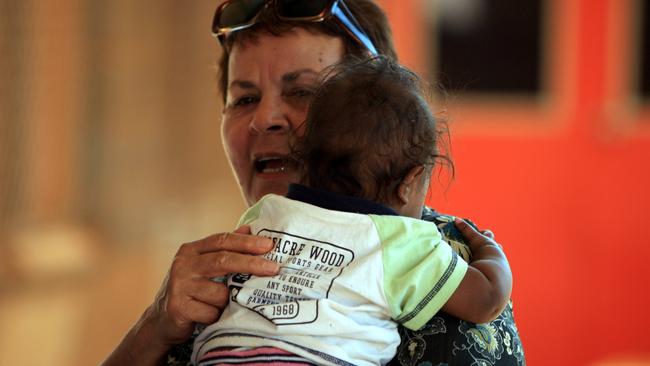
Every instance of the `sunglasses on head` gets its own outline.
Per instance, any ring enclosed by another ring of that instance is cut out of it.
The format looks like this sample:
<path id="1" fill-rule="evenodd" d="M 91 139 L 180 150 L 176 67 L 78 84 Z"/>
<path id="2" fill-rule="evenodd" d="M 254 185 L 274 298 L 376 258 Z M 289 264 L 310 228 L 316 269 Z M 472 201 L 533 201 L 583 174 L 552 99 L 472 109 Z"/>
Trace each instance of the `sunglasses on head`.
<path id="1" fill-rule="evenodd" d="M 256 23 L 259 16 L 264 9 L 268 8 L 273 11 L 277 18 L 283 21 L 289 21 L 320 22 L 331 17 L 354 39 L 368 50 L 374 56 L 378 55 L 376 48 L 354 17 L 343 0 L 229 0 L 218 6 L 213 20 L 212 29 L 213 35 L 218 38 L 223 47 L 227 35 L 249 27 Z"/>

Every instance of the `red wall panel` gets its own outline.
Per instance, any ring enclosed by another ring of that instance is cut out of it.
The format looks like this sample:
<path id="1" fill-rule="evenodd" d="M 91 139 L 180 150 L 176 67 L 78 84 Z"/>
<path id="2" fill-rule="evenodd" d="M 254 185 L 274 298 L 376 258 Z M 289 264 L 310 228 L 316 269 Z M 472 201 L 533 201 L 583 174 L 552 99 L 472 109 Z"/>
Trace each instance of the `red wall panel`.
<path id="1" fill-rule="evenodd" d="M 632 47 L 635 2 L 630 0 L 552 0 L 547 15 L 547 93 L 539 105 L 525 106 L 520 103 L 497 98 L 485 105 L 467 103 L 451 107 L 452 151 L 457 171 L 456 178 L 447 189 L 444 184 L 433 184 L 429 204 L 444 212 L 471 218 L 482 227 L 492 229 L 507 251 L 515 277 L 514 293 L 515 314 L 530 365 L 587 365 L 634 358 L 650 363 L 650 294 L 650 216 L 647 212 L 650 206 L 650 106 L 636 104 L 630 90 Z M 398 42 L 423 29 L 418 19 L 408 16 L 418 2 L 413 1 L 400 8 L 393 2 L 385 2 Z M 417 68 L 424 64 L 422 52 L 410 40 L 399 49 L 403 63 Z"/>

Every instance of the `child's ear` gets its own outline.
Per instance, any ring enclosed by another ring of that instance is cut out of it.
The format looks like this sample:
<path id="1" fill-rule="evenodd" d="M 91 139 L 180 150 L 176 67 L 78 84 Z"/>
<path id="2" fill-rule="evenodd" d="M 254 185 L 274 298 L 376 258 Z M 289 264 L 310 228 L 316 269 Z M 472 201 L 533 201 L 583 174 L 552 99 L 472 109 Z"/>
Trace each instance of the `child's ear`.
<path id="1" fill-rule="evenodd" d="M 410 193 L 417 188 L 418 182 L 419 184 L 419 179 L 425 170 L 423 165 L 419 165 L 414 167 L 409 170 L 400 183 L 397 188 L 397 197 L 400 203 L 403 205 L 408 203 L 411 197 Z"/>

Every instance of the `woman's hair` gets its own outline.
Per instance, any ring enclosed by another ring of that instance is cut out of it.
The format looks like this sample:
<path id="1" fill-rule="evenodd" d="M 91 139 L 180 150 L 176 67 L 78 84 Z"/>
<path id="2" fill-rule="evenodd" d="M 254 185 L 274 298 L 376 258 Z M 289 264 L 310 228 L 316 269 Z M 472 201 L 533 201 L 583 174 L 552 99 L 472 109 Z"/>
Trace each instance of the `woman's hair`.
<path id="1" fill-rule="evenodd" d="M 416 166 L 424 166 L 427 176 L 436 162 L 446 163 L 453 172 L 453 162 L 442 150 L 448 138 L 448 129 L 446 123 L 435 118 L 430 111 L 422 83 L 416 74 L 387 57 L 380 56 L 370 59 L 361 60 L 349 57 L 341 63 L 325 70 L 322 77 L 324 81 L 317 90 L 308 112 L 303 136 L 293 138 L 290 146 L 299 166 L 304 166 L 303 182 L 312 187 L 385 203 L 393 202 L 396 189 L 409 171 Z"/>
<path id="2" fill-rule="evenodd" d="M 362 56 L 367 52 L 366 48 L 353 39 L 347 32 L 339 26 L 335 20 L 329 18 L 321 22 L 288 21 L 280 20 L 270 8 L 265 8 L 259 16 L 256 23 L 251 27 L 235 32 L 228 36 L 224 45 L 224 50 L 219 61 L 219 88 L 225 102 L 228 84 L 228 74 L 229 52 L 235 43 L 254 41 L 262 31 L 279 37 L 295 28 L 302 28 L 313 32 L 325 34 L 341 38 L 344 43 L 346 55 Z M 377 49 L 380 54 L 397 60 L 397 55 L 393 43 L 391 30 L 385 13 L 373 0 L 344 0 L 348 8 Z"/>

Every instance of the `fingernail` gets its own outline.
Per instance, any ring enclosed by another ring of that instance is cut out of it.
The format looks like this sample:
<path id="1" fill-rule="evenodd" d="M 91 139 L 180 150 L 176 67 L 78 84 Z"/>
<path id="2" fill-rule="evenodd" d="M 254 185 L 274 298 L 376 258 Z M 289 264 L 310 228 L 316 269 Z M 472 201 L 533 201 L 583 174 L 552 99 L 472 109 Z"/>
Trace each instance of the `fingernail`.
<path id="1" fill-rule="evenodd" d="M 278 263 L 274 262 L 267 261 L 263 264 L 263 268 L 264 270 L 269 272 L 270 273 L 276 273 L 279 271 L 279 267 Z"/>

